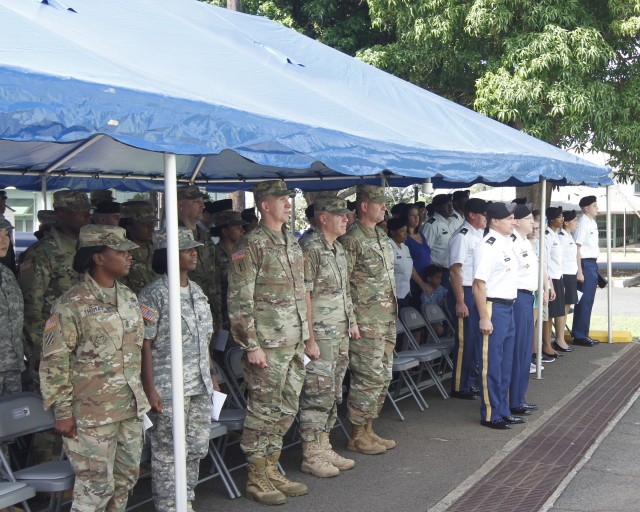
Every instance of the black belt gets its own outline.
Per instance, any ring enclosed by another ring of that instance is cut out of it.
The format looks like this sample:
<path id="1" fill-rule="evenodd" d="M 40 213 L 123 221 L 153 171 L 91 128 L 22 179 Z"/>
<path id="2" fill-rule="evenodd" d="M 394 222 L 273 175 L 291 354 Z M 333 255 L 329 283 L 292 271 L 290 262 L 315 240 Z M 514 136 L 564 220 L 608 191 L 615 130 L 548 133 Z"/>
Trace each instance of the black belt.
<path id="1" fill-rule="evenodd" d="M 449 272 L 450 269 L 447 267 L 442 267 L 438 265 L 433 265 L 439 269 L 444 272 L 444 271 Z"/>
<path id="2" fill-rule="evenodd" d="M 463 286 L 463 289 L 472 289 L 472 286 Z"/>
<path id="3" fill-rule="evenodd" d="M 529 295 L 533 295 L 534 293 L 535 292 L 525 289 L 520 289 L 516 290 L 520 293 L 521 292 Z"/>
<path id="4" fill-rule="evenodd" d="M 584 261 L 591 261 L 596 262 L 597 260 L 597 258 L 580 258 Z"/>
<path id="5" fill-rule="evenodd" d="M 515 299 L 511 299 L 493 298 L 487 298 L 487 302 L 488 301 L 495 303 L 500 304 L 507 306 L 511 306 L 515 303 Z"/>

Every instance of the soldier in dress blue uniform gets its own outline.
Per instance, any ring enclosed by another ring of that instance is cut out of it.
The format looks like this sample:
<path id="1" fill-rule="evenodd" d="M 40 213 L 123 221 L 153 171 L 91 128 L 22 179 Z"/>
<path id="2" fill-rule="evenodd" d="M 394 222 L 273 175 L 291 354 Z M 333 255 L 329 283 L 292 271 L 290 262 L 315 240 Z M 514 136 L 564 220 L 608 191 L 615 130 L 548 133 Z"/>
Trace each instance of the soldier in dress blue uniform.
<path id="1" fill-rule="evenodd" d="M 426 221 L 422 228 L 422 232 L 431 251 L 431 263 L 443 269 L 442 284 L 448 290 L 450 289 L 449 280 L 449 240 L 453 231 L 450 225 L 450 218 L 453 212 L 452 198 L 452 194 L 437 194 L 433 199 L 431 204 L 435 210 L 433 216 Z"/>
<path id="2" fill-rule="evenodd" d="M 524 418 L 511 416 L 508 401 L 508 397 L 515 336 L 515 327 L 513 306 L 517 296 L 517 274 L 518 264 L 509 235 L 513 232 L 515 224 L 513 215 L 504 203 L 496 202 L 487 205 L 487 233 L 476 249 L 474 256 L 474 271 L 473 292 L 479 320 L 479 328 L 482 334 L 481 356 L 480 363 L 482 382 L 481 407 L 481 425 L 496 429 L 511 429 L 511 424 L 524 423 Z"/>
<path id="3" fill-rule="evenodd" d="M 455 190 L 452 195 L 452 203 L 453 211 L 449 219 L 450 228 L 452 233 L 458 229 L 465 221 L 465 203 L 469 200 L 470 190 Z"/>
<path id="4" fill-rule="evenodd" d="M 475 399 L 479 393 L 475 386 L 475 377 L 478 359 L 476 347 L 478 334 L 477 326 L 471 323 L 470 310 L 474 308 L 472 287 L 473 281 L 473 258 L 474 250 L 483 238 L 483 230 L 486 226 L 486 201 L 478 198 L 472 198 L 465 205 L 465 221 L 453 234 L 449 242 L 449 264 L 451 283 L 451 292 L 448 296 L 453 296 L 453 305 L 448 308 L 455 312 L 458 322 L 453 323 L 456 331 L 456 344 L 454 350 L 454 364 L 451 396 L 463 399 Z"/>

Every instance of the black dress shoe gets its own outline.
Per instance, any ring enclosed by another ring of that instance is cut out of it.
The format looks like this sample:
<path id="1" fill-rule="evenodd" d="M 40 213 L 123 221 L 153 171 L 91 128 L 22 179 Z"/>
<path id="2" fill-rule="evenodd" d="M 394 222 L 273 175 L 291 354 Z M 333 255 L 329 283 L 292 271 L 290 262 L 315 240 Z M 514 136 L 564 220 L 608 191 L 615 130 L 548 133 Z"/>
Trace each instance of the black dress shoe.
<path id="1" fill-rule="evenodd" d="M 480 396 L 481 394 L 480 390 L 479 389 L 474 387 L 470 387 L 467 391 L 477 396 Z"/>
<path id="2" fill-rule="evenodd" d="M 532 413 L 530 409 L 527 409 L 521 406 L 521 407 L 510 408 L 510 412 L 513 414 L 522 415 L 531 415 L 531 413 Z"/>
<path id="3" fill-rule="evenodd" d="M 466 400 L 477 400 L 478 398 L 479 397 L 475 394 L 469 391 L 452 391 L 450 394 L 451 397 Z"/>
<path id="4" fill-rule="evenodd" d="M 511 425 L 501 419 L 497 420 L 489 421 L 482 420 L 481 423 L 482 426 L 488 427 L 492 429 L 503 430 L 511 429 Z"/>
<path id="5" fill-rule="evenodd" d="M 594 339 L 588 336 L 585 338 L 590 342 L 596 345 L 600 343 L 599 340 Z"/>
<path id="6" fill-rule="evenodd" d="M 521 417 L 517 416 L 504 416 L 503 419 L 506 423 L 511 424 L 521 424 L 525 423 L 525 419 Z"/>
<path id="7" fill-rule="evenodd" d="M 587 338 L 574 338 L 573 343 L 574 345 L 578 345 L 588 347 L 592 347 L 596 345 L 598 343 L 595 343 Z"/>
<path id="8" fill-rule="evenodd" d="M 558 356 L 560 354 L 555 353 L 553 354 L 549 354 L 543 351 L 542 352 L 543 359 L 548 359 L 555 360 Z M 549 362 L 548 360 L 547 362 Z"/>
<path id="9" fill-rule="evenodd" d="M 568 353 L 573 352 L 575 349 L 573 347 L 569 347 L 565 348 L 561 347 L 560 345 L 553 341 L 552 346 L 556 351 Z"/>
<path id="10" fill-rule="evenodd" d="M 522 406 L 521 404 L 521 407 L 531 411 L 536 410 L 538 410 L 538 406 L 535 404 L 530 404 L 526 402 L 523 402 Z"/>

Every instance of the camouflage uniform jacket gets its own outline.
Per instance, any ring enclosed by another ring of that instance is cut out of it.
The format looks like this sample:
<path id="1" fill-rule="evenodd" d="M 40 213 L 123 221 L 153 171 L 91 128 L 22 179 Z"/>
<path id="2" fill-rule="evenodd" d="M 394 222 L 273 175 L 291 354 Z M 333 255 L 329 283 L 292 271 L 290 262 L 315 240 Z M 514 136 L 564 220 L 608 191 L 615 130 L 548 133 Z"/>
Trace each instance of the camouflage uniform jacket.
<path id="1" fill-rule="evenodd" d="M 205 245 L 197 248 L 198 256 L 197 268 L 193 271 L 189 273 L 189 278 L 196 282 L 201 288 L 209 300 L 210 307 L 214 322 L 214 326 L 220 326 L 222 318 L 221 313 L 221 302 L 219 274 L 216 269 L 216 260 L 215 247 L 208 233 L 198 227 L 193 231 L 194 240 Z M 183 222 L 179 221 L 179 226 L 184 226 Z"/>
<path id="2" fill-rule="evenodd" d="M 153 272 L 152 265 L 153 253 L 154 249 L 151 243 L 146 243 L 138 248 L 130 251 L 132 255 L 132 264 L 128 275 L 118 279 L 118 280 L 131 289 L 136 295 L 147 285 L 153 282 L 161 276 Z"/>
<path id="3" fill-rule="evenodd" d="M 0 365 L 0 371 L 22 371 L 24 367 L 24 358 L 22 336 L 24 318 L 23 309 L 23 296 L 12 271 L 4 265 L 0 265 L 0 323 L 2 327 L 0 331 L 0 351 L 2 355 Z"/>
<path id="4" fill-rule="evenodd" d="M 238 241 L 234 249 L 229 277 L 228 304 L 232 334 L 236 342 L 242 347 L 250 351 L 262 348 L 273 348 L 293 346 L 309 338 L 308 326 L 306 319 L 306 294 L 304 281 L 303 257 L 301 249 L 296 240 L 288 231 L 274 232 L 261 223 L 257 228 Z"/>
<path id="5" fill-rule="evenodd" d="M 83 281 L 64 294 L 56 304 L 52 315 L 46 322 L 43 340 L 43 353 L 40 369 L 41 389 L 46 409 L 53 408 L 56 419 L 75 418 L 78 423 L 86 427 L 99 426 L 141 415 L 150 409 L 141 382 L 141 351 L 143 339 L 143 321 L 136 296 L 128 288 L 117 282 L 115 286 L 117 306 L 112 305 L 110 296 L 86 273 Z"/>
<path id="6" fill-rule="evenodd" d="M 77 240 L 69 239 L 54 228 L 49 237 L 44 238 L 33 245 L 28 258 L 23 262 L 20 268 L 19 282 L 24 299 L 24 317 L 25 321 L 24 330 L 26 339 L 32 346 L 40 347 L 45 322 L 50 315 L 55 303 L 62 294 L 81 281 L 82 275 L 74 271 L 72 267 L 74 257 L 76 252 Z M 35 354 L 36 359 L 40 359 L 40 354 Z"/>
<path id="7" fill-rule="evenodd" d="M 315 336 L 320 339 L 336 338 L 347 336 L 349 327 L 356 323 L 351 300 L 347 275 L 347 263 L 344 249 L 339 242 L 329 243 L 320 231 L 313 231 L 306 239 L 302 246 L 304 257 L 304 265 L 306 290 L 311 293 L 311 301 L 313 309 L 313 328 Z"/>
<path id="8" fill-rule="evenodd" d="M 394 257 L 392 248 L 386 235 L 379 227 L 369 228 L 364 225 L 358 219 L 339 240 L 345 250 L 349 277 L 351 295 L 358 325 L 363 325 L 395 322 L 397 311 L 394 270 Z"/>
<path id="9" fill-rule="evenodd" d="M 140 306 L 145 323 L 144 338 L 153 340 L 152 349 L 154 386 L 162 399 L 172 399 L 169 299 L 168 277 L 165 275 L 143 288 L 139 295 Z M 182 315 L 183 365 L 185 375 L 201 374 L 207 394 L 213 395 L 209 361 L 209 345 L 213 329 L 213 323 L 207 297 L 199 286 L 189 279 L 189 292 L 191 299 L 191 305 L 182 303 Z M 185 383 L 184 396 L 200 395 L 200 389 L 190 389 Z"/>
<path id="10" fill-rule="evenodd" d="M 219 276 L 221 293 L 221 304 L 222 324 L 222 328 L 229 331 L 229 317 L 227 299 L 229 276 L 229 272 L 231 264 L 231 252 L 220 242 L 216 244 L 216 268 Z"/>

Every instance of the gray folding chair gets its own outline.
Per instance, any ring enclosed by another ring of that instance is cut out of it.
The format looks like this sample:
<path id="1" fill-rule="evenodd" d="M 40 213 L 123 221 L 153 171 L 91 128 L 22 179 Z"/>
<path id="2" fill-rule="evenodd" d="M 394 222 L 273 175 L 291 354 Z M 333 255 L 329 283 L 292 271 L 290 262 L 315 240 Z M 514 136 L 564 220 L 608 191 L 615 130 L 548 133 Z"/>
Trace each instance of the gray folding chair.
<path id="1" fill-rule="evenodd" d="M 420 370 L 426 372 L 430 378 L 431 382 L 422 380 L 422 375 L 418 375 L 417 382 L 417 386 L 421 391 L 433 386 L 437 388 L 443 399 L 448 399 L 449 395 L 442 384 L 436 366 L 440 366 L 444 356 L 443 350 L 430 344 L 426 345 L 418 345 L 411 331 L 403 319 L 403 317 L 408 317 L 413 323 L 415 316 L 422 318 L 419 312 L 413 308 L 403 308 L 400 312 L 400 322 L 396 321 L 396 332 L 401 326 L 409 342 L 410 349 L 396 353 L 400 357 L 414 357 L 421 363 Z M 423 318 L 421 324 L 425 323 Z"/>
<path id="2" fill-rule="evenodd" d="M 216 445 L 216 440 L 227 436 L 228 432 L 226 426 L 219 422 L 213 421 L 211 427 L 208 452 L 212 464 L 216 471 L 212 471 L 209 475 L 200 478 L 198 482 L 199 484 L 213 478 L 220 477 L 226 489 L 230 499 L 233 499 L 241 496 L 237 486 L 218 449 Z"/>
<path id="3" fill-rule="evenodd" d="M 454 337 L 453 336 L 439 338 L 431 324 L 427 321 L 425 316 L 419 311 L 411 307 L 407 307 L 400 310 L 400 319 L 406 330 L 410 345 L 413 349 L 426 346 L 441 350 L 444 359 L 451 370 L 453 369 L 453 364 L 451 360 L 450 355 L 454 348 Z M 451 325 L 438 306 L 433 304 L 423 304 L 425 310 L 433 311 L 438 310 L 446 322 L 447 327 Z M 428 336 L 424 336 L 425 342 L 419 346 L 413 333 L 415 331 L 425 331 Z"/>
<path id="4" fill-rule="evenodd" d="M 5 509 L 10 508 L 19 503 L 24 503 L 29 499 L 35 496 L 35 489 L 27 484 L 15 482 L 0 481 L 0 509 Z"/>
<path id="5" fill-rule="evenodd" d="M 0 397 L 0 443 L 8 443 L 20 437 L 38 432 L 52 429 L 56 422 L 52 411 L 44 410 L 42 398 L 34 393 L 25 392 Z M 27 484 L 37 492 L 52 492 L 48 510 L 53 511 L 59 511 L 62 503 L 62 498 L 65 491 L 74 487 L 75 475 L 69 460 L 50 461 L 13 471 L 8 460 L 0 449 L 0 459 L 6 478 L 12 482 Z M 25 509 L 29 510 L 28 505 L 24 501 Z"/>
<path id="6" fill-rule="evenodd" d="M 398 415 L 401 421 L 405 419 L 398 406 L 398 402 L 406 398 L 411 397 L 415 400 L 420 410 L 423 411 L 428 407 L 408 370 L 419 367 L 420 363 L 415 357 L 400 357 L 394 356 L 392 371 L 398 376 L 392 381 L 387 392 L 387 397 Z"/>
<path id="7" fill-rule="evenodd" d="M 449 356 L 452 352 L 455 346 L 455 330 L 447 314 L 437 304 L 423 303 L 421 306 L 421 313 L 426 322 L 426 328 L 429 334 L 427 342 L 430 346 L 436 346 L 440 347 L 445 351 L 448 364 L 453 370 L 453 365 Z M 438 335 L 435 330 L 435 324 L 440 324 L 444 326 L 446 331 L 445 335 Z"/>

